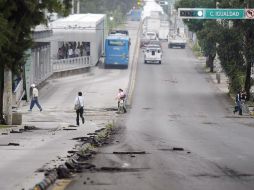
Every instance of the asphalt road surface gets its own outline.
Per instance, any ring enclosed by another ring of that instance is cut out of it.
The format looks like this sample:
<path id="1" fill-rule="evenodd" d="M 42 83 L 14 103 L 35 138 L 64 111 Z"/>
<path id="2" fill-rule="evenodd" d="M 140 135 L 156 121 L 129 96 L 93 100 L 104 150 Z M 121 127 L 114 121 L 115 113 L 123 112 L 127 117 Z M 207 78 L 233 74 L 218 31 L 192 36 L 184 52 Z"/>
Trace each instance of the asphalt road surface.
<path id="1" fill-rule="evenodd" d="M 140 55 L 135 89 L 132 107 L 119 123 L 121 129 L 112 145 L 102 148 L 93 161 L 97 168 L 109 167 L 113 170 L 99 170 L 92 172 L 86 172 L 77 176 L 75 180 L 69 185 L 68 189 L 77 190 L 85 189 L 102 190 L 188 190 L 254 190 L 254 122 L 253 118 L 242 118 L 232 113 L 233 105 L 228 99 L 228 97 L 217 89 L 203 69 L 199 61 L 194 57 L 189 49 L 167 49 L 167 44 L 163 44 L 164 50 L 163 61 L 161 65 L 143 63 L 143 54 Z M 134 152 L 131 154 L 111 154 L 115 151 L 122 152 Z"/>

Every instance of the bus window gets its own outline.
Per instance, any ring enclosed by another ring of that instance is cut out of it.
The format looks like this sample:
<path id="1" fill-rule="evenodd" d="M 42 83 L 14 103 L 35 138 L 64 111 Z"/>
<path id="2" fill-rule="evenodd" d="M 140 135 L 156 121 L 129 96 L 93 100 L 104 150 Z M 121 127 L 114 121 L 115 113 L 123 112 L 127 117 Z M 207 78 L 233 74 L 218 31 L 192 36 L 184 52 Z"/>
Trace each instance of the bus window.
<path id="1" fill-rule="evenodd" d="M 125 46 L 125 42 L 120 40 L 109 40 L 108 43 L 109 46 Z"/>

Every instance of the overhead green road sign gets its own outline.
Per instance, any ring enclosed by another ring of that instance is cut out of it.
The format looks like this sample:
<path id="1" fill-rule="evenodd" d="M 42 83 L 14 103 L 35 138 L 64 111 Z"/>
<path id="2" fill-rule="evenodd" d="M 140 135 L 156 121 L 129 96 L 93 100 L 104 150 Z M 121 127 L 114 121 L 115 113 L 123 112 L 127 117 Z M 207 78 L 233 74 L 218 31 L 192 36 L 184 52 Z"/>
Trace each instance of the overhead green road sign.
<path id="1" fill-rule="evenodd" d="M 203 18 L 208 19 L 245 19 L 245 9 L 205 9 L 205 17 Z"/>
<path id="2" fill-rule="evenodd" d="M 178 11 L 178 15 L 180 18 L 187 19 L 253 19 L 254 17 L 254 11 L 251 10 L 253 9 L 248 10 L 248 11 L 244 9 L 217 9 L 199 8 L 179 8 Z M 252 11 L 253 13 L 253 18 L 250 18 L 249 13 L 248 15 L 246 14 Z"/>

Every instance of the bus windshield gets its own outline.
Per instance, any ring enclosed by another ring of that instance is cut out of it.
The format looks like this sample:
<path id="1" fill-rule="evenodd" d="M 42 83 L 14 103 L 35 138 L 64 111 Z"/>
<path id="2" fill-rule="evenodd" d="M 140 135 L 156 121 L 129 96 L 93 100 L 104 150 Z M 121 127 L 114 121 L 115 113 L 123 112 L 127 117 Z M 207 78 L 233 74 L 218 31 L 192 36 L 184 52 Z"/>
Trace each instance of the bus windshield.
<path id="1" fill-rule="evenodd" d="M 109 40 L 108 43 L 109 46 L 125 46 L 125 41 L 119 40 Z"/>

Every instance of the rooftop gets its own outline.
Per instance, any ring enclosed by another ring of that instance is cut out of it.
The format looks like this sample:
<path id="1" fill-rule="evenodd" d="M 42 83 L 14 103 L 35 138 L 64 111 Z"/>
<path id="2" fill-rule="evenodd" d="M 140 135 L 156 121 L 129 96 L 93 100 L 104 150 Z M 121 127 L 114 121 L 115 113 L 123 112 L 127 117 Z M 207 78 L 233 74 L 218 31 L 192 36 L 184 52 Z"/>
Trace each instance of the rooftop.
<path id="1" fill-rule="evenodd" d="M 52 22 L 51 25 L 52 29 L 66 29 L 71 28 L 69 29 L 80 28 L 94 28 L 103 20 L 106 15 L 104 14 L 93 14 L 87 13 L 89 14 L 74 14 L 64 18 L 58 19 Z"/>

